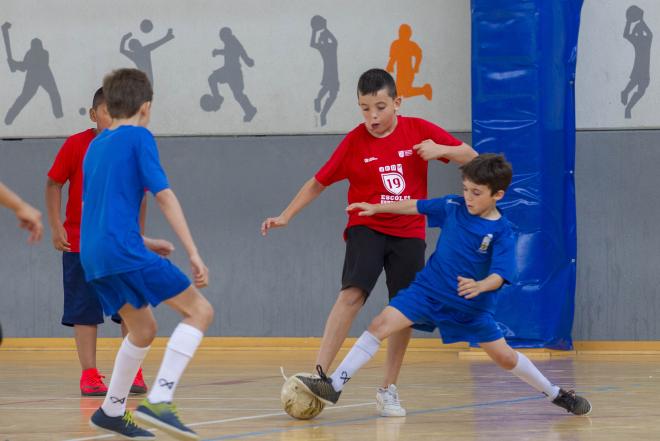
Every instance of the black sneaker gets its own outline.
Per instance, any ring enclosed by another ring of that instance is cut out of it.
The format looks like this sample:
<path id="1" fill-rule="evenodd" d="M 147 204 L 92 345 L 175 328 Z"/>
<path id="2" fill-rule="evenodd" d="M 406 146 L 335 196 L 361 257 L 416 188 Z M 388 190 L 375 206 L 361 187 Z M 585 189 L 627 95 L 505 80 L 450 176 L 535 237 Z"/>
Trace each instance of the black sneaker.
<path id="1" fill-rule="evenodd" d="M 336 404 L 342 391 L 336 392 L 332 385 L 332 380 L 327 377 L 319 364 L 317 366 L 318 377 L 314 376 L 310 376 L 296 375 L 295 377 L 298 382 L 311 393 L 326 404 Z"/>
<path id="2" fill-rule="evenodd" d="M 586 415 L 591 412 L 592 406 L 588 400 L 575 394 L 574 390 L 567 391 L 560 389 L 557 397 L 551 402 L 554 404 L 567 410 L 567 412 L 577 415 Z"/>
<path id="3" fill-rule="evenodd" d="M 92 428 L 118 435 L 126 439 L 135 440 L 153 440 L 156 438 L 153 433 L 143 429 L 136 425 L 133 419 L 131 412 L 127 411 L 123 416 L 113 417 L 108 417 L 100 407 L 92 416 L 89 423 Z"/>

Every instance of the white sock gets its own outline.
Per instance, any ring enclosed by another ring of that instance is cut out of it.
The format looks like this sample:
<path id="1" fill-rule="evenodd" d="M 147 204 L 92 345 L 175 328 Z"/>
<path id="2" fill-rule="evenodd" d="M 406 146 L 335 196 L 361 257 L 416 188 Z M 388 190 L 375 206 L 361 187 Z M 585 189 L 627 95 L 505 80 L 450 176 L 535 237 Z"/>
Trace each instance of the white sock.
<path id="1" fill-rule="evenodd" d="M 203 337 L 203 333 L 195 327 L 181 322 L 176 328 L 169 339 L 163 359 L 155 381 L 148 396 L 148 400 L 152 403 L 171 402 L 176 387 L 188 363 L 193 356 Z"/>
<path id="2" fill-rule="evenodd" d="M 527 383 L 540 392 L 546 395 L 550 400 L 554 400 L 557 396 L 559 392 L 559 387 L 551 383 L 535 366 L 524 354 L 517 352 L 518 358 L 517 365 L 510 371 L 515 375 Z"/>
<path id="3" fill-rule="evenodd" d="M 341 391 L 345 383 L 349 381 L 352 376 L 356 372 L 373 357 L 379 348 L 381 341 L 366 330 L 359 338 L 336 370 L 330 377 L 332 381 L 333 388 L 337 391 Z"/>
<path id="4" fill-rule="evenodd" d="M 134 379 L 141 364 L 149 350 L 150 346 L 142 348 L 136 346 L 130 342 L 127 336 L 123 341 L 116 356 L 115 362 L 107 394 L 101 407 L 107 416 L 114 417 L 123 416 L 126 409 L 126 402 Z"/>

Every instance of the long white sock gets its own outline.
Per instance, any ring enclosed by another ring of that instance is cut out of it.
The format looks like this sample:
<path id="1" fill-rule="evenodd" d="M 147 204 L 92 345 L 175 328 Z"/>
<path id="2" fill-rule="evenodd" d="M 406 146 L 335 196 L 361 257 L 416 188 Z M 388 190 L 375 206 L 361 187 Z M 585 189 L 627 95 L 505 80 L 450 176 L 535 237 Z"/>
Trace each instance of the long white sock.
<path id="1" fill-rule="evenodd" d="M 171 402 L 176 387 L 188 363 L 193 356 L 203 337 L 203 333 L 198 329 L 190 325 L 181 322 L 174 331 L 169 340 L 167 346 L 163 359 L 155 381 L 148 396 L 148 400 L 152 403 Z"/>
<path id="2" fill-rule="evenodd" d="M 130 342 L 127 336 L 123 341 L 116 356 L 115 362 L 107 394 L 101 407 L 107 416 L 115 417 L 124 415 L 126 408 L 126 403 L 132 383 L 141 364 L 149 350 L 150 346 L 142 348 L 136 346 Z"/>
<path id="3" fill-rule="evenodd" d="M 510 371 L 515 375 L 527 383 L 540 392 L 546 395 L 550 400 L 554 400 L 557 396 L 559 392 L 559 387 L 551 383 L 535 366 L 524 354 L 517 352 L 518 358 L 517 365 Z"/>
<path id="4" fill-rule="evenodd" d="M 359 338 L 336 370 L 330 377 L 332 381 L 333 388 L 337 391 L 341 391 L 345 383 L 349 381 L 354 374 L 375 355 L 379 348 L 381 341 L 366 330 Z"/>

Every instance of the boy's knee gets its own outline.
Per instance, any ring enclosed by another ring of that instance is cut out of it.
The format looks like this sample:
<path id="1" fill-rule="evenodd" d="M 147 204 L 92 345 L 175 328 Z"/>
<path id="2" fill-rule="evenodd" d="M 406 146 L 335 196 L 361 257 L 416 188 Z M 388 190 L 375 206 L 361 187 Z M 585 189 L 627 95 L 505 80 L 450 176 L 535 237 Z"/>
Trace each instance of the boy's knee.
<path id="1" fill-rule="evenodd" d="M 157 324 L 154 319 L 153 321 L 142 323 L 138 329 L 131 329 L 129 334 L 131 342 L 137 346 L 141 347 L 145 347 L 150 345 L 156 337 L 158 329 Z"/>
<path id="2" fill-rule="evenodd" d="M 196 323 L 201 327 L 204 333 L 208 327 L 213 322 L 214 316 L 214 308 L 207 299 L 201 296 L 195 303 L 188 311 L 188 316 Z"/>
<path id="3" fill-rule="evenodd" d="M 387 321 L 383 314 L 379 314 L 378 316 L 373 319 L 368 329 L 371 334 L 382 340 L 382 336 L 386 333 L 387 329 Z"/>
<path id="4" fill-rule="evenodd" d="M 502 368 L 506 370 L 511 370 L 515 368 L 518 361 L 518 357 L 517 352 L 513 350 L 510 350 L 503 353 L 498 354 L 494 357 L 494 361 Z"/>
<path id="5" fill-rule="evenodd" d="M 351 287 L 341 291 L 341 292 L 337 300 L 342 306 L 359 309 L 363 306 L 366 298 L 364 291 L 359 288 L 355 287 Z"/>

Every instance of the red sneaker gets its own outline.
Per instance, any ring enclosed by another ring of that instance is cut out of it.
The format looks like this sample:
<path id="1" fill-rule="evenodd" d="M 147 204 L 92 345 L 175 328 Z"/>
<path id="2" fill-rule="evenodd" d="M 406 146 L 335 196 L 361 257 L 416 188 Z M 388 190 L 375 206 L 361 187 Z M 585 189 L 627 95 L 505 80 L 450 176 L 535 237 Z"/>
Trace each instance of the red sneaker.
<path id="1" fill-rule="evenodd" d="M 130 390 L 130 394 L 145 394 L 148 389 L 145 383 L 143 378 L 142 369 L 140 368 L 137 373 Z"/>
<path id="2" fill-rule="evenodd" d="M 106 377 L 101 375 L 96 368 L 92 368 L 82 371 L 80 382 L 81 396 L 105 396 L 108 390 L 102 379 Z"/>

